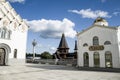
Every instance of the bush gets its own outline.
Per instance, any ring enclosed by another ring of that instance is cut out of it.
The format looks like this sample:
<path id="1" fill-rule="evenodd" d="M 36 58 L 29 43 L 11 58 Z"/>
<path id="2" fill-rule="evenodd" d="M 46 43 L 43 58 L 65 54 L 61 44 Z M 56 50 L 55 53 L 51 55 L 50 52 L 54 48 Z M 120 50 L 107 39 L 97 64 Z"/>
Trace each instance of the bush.
<path id="1" fill-rule="evenodd" d="M 44 59 L 52 59 L 52 55 L 48 52 L 44 51 L 46 52 L 41 53 L 41 58 Z"/>

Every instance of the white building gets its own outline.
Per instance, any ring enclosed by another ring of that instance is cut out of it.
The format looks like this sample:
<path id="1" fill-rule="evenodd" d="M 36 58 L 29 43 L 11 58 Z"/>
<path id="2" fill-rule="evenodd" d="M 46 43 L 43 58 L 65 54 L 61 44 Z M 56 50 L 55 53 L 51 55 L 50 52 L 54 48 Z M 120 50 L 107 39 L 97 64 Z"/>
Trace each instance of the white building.
<path id="1" fill-rule="evenodd" d="M 101 67 L 105 68 L 109 67 L 116 68 L 120 68 L 120 27 L 116 26 L 117 27 L 112 27 L 108 26 L 108 22 L 105 19 L 98 17 L 94 22 L 92 26 L 85 30 L 77 34 L 78 42 L 78 63 L 77 63 L 79 67 Z"/>
<path id="2" fill-rule="evenodd" d="M 11 6 L 8 1 L 4 0 L 0 0 L 0 65 L 9 65 L 7 64 L 11 65 L 11 61 L 21 59 L 25 59 L 26 48 L 27 34 L 28 27 L 25 23 L 21 18 Z"/>

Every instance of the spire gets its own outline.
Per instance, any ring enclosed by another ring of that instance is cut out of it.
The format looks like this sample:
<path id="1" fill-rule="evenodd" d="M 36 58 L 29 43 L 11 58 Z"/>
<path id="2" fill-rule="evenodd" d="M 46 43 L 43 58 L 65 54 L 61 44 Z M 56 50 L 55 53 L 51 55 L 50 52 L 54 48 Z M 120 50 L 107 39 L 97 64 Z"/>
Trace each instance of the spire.
<path id="1" fill-rule="evenodd" d="M 77 41 L 75 39 L 75 46 L 74 50 L 78 50 L 77 45 Z"/>
<path id="2" fill-rule="evenodd" d="M 69 49 L 68 45 L 66 41 L 64 33 L 63 32 L 61 39 L 58 49 L 61 48 L 68 48 Z"/>

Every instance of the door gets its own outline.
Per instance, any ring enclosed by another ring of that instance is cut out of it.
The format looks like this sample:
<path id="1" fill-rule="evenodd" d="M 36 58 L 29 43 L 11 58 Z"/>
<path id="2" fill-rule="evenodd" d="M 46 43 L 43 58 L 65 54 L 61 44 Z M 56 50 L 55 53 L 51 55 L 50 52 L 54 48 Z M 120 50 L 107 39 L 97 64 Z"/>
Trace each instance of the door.
<path id="1" fill-rule="evenodd" d="M 94 67 L 99 67 L 100 65 L 99 53 L 97 52 L 95 52 L 94 55 Z"/>
<path id="2" fill-rule="evenodd" d="M 5 65 L 5 49 L 1 48 L 0 49 L 0 65 Z"/>

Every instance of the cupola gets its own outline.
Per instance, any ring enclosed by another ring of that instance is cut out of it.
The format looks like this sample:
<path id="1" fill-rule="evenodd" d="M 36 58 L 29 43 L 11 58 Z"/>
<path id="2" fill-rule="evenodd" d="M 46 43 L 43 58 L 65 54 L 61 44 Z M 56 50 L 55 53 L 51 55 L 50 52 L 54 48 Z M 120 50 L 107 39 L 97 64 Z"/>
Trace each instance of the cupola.
<path id="1" fill-rule="evenodd" d="M 108 22 L 103 18 L 99 17 L 94 21 L 93 25 L 97 25 L 104 26 L 108 26 Z"/>

